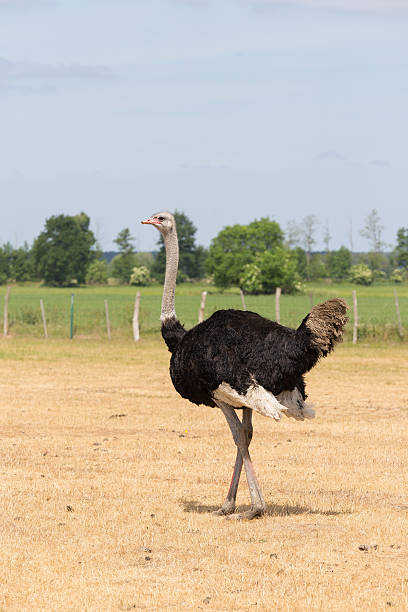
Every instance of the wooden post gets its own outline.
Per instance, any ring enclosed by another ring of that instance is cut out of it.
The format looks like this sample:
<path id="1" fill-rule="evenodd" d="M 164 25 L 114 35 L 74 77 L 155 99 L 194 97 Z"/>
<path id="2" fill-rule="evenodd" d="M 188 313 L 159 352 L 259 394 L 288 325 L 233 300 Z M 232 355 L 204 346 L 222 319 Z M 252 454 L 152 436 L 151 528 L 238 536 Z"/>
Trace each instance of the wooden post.
<path id="1" fill-rule="evenodd" d="M 354 319 L 353 328 L 353 344 L 357 344 L 358 321 L 358 317 L 357 300 L 356 291 L 354 290 L 352 291 L 353 307 L 353 315 Z"/>
<path id="2" fill-rule="evenodd" d="M 111 333 L 110 322 L 109 313 L 108 300 L 106 299 L 104 300 L 105 308 L 106 323 L 107 333 L 108 339 L 111 340 Z"/>
<path id="3" fill-rule="evenodd" d="M 398 326 L 399 335 L 401 339 L 405 336 L 404 335 L 401 318 L 398 299 L 397 290 L 394 288 L 395 305 L 396 309 L 397 316 Z"/>
<path id="4" fill-rule="evenodd" d="M 46 319 L 44 306 L 43 299 L 40 299 L 40 306 L 42 318 L 44 333 L 45 338 L 48 339 L 48 335 Z"/>
<path id="5" fill-rule="evenodd" d="M 72 292 L 71 297 L 70 316 L 70 337 L 71 341 L 73 339 L 74 329 L 74 295 Z"/>
<path id="6" fill-rule="evenodd" d="M 201 294 L 201 300 L 198 318 L 198 321 L 199 323 L 203 322 L 204 318 L 204 313 L 207 291 L 203 291 Z"/>
<path id="7" fill-rule="evenodd" d="M 139 290 L 136 294 L 134 310 L 133 321 L 133 329 L 134 341 L 138 342 L 140 338 L 139 327 L 139 320 L 140 298 L 140 294 Z"/>
<path id="8" fill-rule="evenodd" d="M 279 287 L 276 288 L 275 299 L 275 319 L 277 323 L 280 323 L 280 304 L 281 288 Z"/>
<path id="9" fill-rule="evenodd" d="M 242 302 L 243 310 L 245 311 L 247 310 L 245 300 L 244 294 L 242 290 L 243 289 L 240 289 L 240 293 Z"/>
<path id="10" fill-rule="evenodd" d="M 7 337 L 8 333 L 8 307 L 9 299 L 11 288 L 12 287 L 8 286 L 7 289 L 4 300 L 4 310 L 3 333 L 4 337 Z"/>

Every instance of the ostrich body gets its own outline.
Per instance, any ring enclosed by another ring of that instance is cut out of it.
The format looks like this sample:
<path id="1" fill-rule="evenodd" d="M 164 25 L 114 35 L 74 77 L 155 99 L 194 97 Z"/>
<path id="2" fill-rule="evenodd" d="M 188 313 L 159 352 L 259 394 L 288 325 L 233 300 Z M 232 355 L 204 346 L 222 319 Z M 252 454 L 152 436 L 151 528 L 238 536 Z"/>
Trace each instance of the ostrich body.
<path id="1" fill-rule="evenodd" d="M 296 330 L 282 326 L 253 312 L 236 310 L 220 310 L 187 332 L 177 319 L 175 311 L 175 291 L 178 262 L 178 242 L 174 217 L 168 212 L 157 213 L 141 223 L 154 225 L 163 235 L 166 252 L 166 270 L 161 313 L 162 335 L 171 353 L 170 374 L 174 387 L 181 396 L 198 405 L 202 404 L 221 409 L 229 425 L 237 450 L 235 465 L 230 487 L 224 503 L 216 513 L 234 518 L 253 518 L 265 512 L 265 502 L 253 468 L 248 449 L 252 436 L 252 409 L 277 421 L 283 415 L 300 420 L 314 417 L 314 411 L 306 403 L 304 374 L 312 368 L 321 356 L 326 356 L 341 339 L 347 318 L 346 314 L 347 306 L 344 300 L 336 298 L 313 307 Z M 237 491 L 243 464 L 245 468 L 251 500 L 251 510 L 234 515 Z M 237 415 L 235 409 L 243 409 L 242 422 Z"/>

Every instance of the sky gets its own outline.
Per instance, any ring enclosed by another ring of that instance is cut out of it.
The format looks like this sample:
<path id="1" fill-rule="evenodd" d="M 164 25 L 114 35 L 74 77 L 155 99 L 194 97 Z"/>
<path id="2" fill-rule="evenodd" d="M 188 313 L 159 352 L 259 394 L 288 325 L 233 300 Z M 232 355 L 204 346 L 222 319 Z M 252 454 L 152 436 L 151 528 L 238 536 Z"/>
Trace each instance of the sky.
<path id="1" fill-rule="evenodd" d="M 159 210 L 184 211 L 197 227 L 197 242 L 206 246 L 224 226 L 268 216 L 285 226 L 313 213 L 319 220 L 315 248 L 323 248 L 324 227 L 329 224 L 331 249 L 353 245 L 354 250 L 368 250 L 368 242 L 358 233 L 371 209 L 377 209 L 384 226 L 384 240 L 394 247 L 397 228 L 408 225 L 408 0 L 80 0 L 0 0 L 0 243 L 31 244 L 50 215 L 86 212 L 91 218 L 91 226 L 104 250 L 116 249 L 113 240 L 121 229 L 129 226 L 139 250 L 154 250 L 158 235 L 152 227 L 140 225 L 140 220 Z"/>

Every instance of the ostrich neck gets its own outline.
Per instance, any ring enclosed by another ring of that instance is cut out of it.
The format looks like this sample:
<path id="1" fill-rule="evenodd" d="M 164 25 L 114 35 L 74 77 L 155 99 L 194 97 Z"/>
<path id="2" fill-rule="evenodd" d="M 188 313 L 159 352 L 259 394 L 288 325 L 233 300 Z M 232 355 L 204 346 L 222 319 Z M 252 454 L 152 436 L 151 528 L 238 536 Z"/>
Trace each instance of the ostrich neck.
<path id="1" fill-rule="evenodd" d="M 165 278 L 162 301 L 161 316 L 162 323 L 169 319 L 176 319 L 175 304 L 175 292 L 177 272 L 178 268 L 179 252 L 177 234 L 175 229 L 164 237 L 166 256 L 166 263 Z"/>

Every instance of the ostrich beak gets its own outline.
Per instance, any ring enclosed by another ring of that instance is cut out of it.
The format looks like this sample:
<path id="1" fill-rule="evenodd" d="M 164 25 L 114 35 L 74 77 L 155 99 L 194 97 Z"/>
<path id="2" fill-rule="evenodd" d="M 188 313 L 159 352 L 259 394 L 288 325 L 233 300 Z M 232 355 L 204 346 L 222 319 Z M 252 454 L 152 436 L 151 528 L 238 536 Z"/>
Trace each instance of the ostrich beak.
<path id="1" fill-rule="evenodd" d="M 142 224 L 153 224 L 155 225 L 160 224 L 159 220 L 152 217 L 141 221 Z"/>

